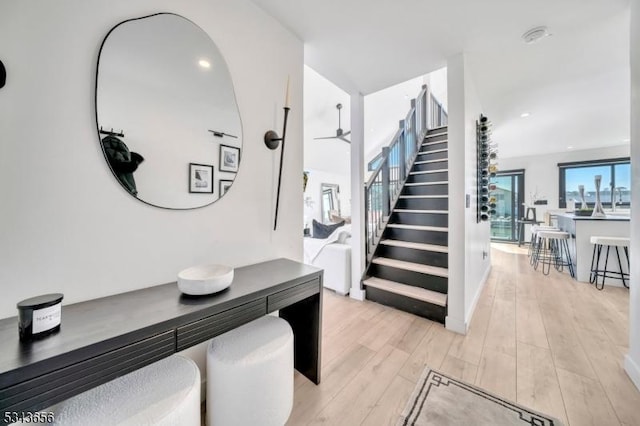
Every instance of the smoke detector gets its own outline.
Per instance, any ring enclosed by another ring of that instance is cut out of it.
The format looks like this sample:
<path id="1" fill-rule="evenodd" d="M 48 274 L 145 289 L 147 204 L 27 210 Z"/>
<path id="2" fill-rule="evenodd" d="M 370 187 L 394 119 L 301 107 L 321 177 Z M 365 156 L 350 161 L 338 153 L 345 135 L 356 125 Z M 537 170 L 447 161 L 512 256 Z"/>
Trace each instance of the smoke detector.
<path id="1" fill-rule="evenodd" d="M 540 27 L 535 27 L 527 31 L 522 35 L 522 38 L 526 44 L 532 44 L 538 41 L 543 38 L 547 37 L 551 35 L 548 31 L 547 26 L 538 26 Z"/>

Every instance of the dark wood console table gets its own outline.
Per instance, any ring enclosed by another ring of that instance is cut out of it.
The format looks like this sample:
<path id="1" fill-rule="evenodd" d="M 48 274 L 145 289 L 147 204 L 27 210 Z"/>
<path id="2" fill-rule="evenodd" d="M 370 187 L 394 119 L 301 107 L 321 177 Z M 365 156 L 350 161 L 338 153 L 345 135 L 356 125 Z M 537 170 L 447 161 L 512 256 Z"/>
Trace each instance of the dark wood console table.
<path id="1" fill-rule="evenodd" d="M 175 282 L 62 307 L 62 326 L 59 332 L 42 340 L 27 344 L 18 341 L 17 317 L 0 320 L 0 407 L 4 418 L 4 412 L 37 411 L 204 341 L 278 309 L 280 316 L 289 322 L 294 332 L 294 368 L 318 385 L 320 378 L 322 291 L 322 270 L 286 259 L 278 259 L 236 269 L 233 284 L 226 290 L 213 296 L 187 297 L 180 293 Z"/>

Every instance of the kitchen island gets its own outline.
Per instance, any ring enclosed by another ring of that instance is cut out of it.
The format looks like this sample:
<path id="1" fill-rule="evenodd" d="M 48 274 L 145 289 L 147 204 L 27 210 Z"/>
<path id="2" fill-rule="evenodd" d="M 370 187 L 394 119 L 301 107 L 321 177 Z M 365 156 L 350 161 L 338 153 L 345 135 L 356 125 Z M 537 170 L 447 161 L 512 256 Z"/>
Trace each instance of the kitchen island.
<path id="1" fill-rule="evenodd" d="M 569 249 L 576 273 L 576 280 L 583 282 L 589 282 L 593 250 L 593 246 L 590 242 L 591 236 L 622 237 L 630 237 L 630 219 L 628 215 L 609 213 L 603 218 L 594 218 L 590 216 L 577 216 L 572 213 L 559 213 L 557 217 L 558 228 L 571 234 Z M 616 257 L 615 249 L 611 248 L 607 269 L 614 271 L 619 271 L 619 266 Z M 622 280 L 613 278 L 607 278 L 605 284 L 622 287 Z M 621 250 L 621 259 L 624 272 L 628 272 L 626 260 Z M 606 250 L 603 250 L 599 267 L 604 268 Z"/>

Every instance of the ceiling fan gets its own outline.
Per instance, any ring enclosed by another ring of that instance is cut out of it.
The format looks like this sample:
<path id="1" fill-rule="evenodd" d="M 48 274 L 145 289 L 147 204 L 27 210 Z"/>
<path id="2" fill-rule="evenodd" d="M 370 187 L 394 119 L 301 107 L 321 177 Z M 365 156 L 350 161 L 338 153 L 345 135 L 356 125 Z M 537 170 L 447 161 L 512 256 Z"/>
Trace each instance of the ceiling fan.
<path id="1" fill-rule="evenodd" d="M 336 107 L 338 111 L 338 129 L 337 127 L 335 136 L 320 137 L 314 138 L 314 140 L 329 139 L 339 139 L 348 143 L 350 143 L 350 140 L 345 137 L 351 133 L 351 131 L 346 131 L 345 133 L 341 127 L 341 114 L 342 104 L 338 103 Z"/>

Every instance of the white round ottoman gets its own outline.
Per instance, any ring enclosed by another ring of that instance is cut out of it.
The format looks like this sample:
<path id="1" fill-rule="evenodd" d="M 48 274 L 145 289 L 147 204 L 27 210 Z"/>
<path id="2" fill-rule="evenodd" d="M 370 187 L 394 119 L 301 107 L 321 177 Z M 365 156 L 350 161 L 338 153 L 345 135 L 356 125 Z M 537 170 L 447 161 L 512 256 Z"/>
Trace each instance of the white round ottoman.
<path id="1" fill-rule="evenodd" d="M 247 426 L 281 426 L 285 424 L 290 414 L 293 404 L 293 333 L 291 327 L 285 320 L 272 316 L 265 316 L 214 338 L 209 345 L 207 353 L 207 383 L 206 406 L 207 424 L 214 426 L 238 425 Z"/>
<path id="2" fill-rule="evenodd" d="M 200 372 L 196 364 L 191 359 L 178 355 L 173 355 L 66 400 L 46 410 L 54 413 L 56 424 L 67 426 L 127 425 L 136 426 L 146 425 L 181 426 L 200 426 L 200 391 L 201 385 Z"/>

